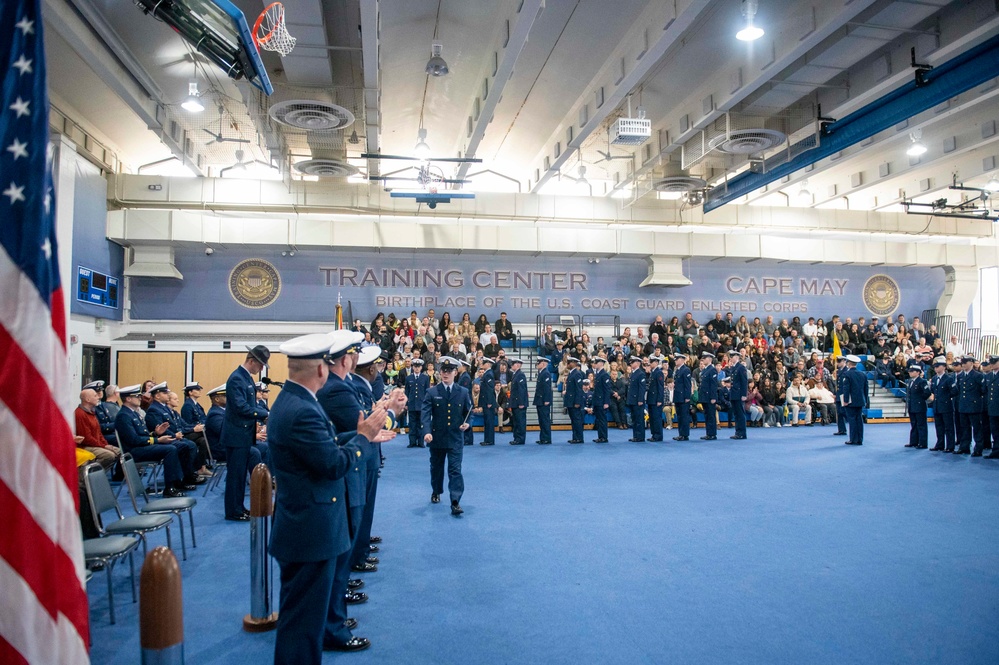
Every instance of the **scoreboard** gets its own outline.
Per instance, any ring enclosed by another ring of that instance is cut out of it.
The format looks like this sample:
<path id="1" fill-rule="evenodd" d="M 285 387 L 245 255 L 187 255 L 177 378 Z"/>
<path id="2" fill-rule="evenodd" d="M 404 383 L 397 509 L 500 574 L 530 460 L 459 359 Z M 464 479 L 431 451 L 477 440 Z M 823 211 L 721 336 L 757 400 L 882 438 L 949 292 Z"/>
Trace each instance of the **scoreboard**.
<path id="1" fill-rule="evenodd" d="M 119 279 L 84 267 L 78 266 L 78 278 L 77 301 L 114 309 L 118 309 Z"/>

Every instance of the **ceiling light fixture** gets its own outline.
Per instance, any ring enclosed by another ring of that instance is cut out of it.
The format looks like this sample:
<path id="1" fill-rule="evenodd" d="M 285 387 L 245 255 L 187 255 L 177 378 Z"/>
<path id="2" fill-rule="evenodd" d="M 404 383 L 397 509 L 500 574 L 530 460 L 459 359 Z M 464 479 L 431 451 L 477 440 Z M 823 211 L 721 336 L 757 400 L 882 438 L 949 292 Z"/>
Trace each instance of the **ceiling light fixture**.
<path id="1" fill-rule="evenodd" d="M 356 130 L 353 130 L 347 142 L 353 145 L 357 145 L 359 142 L 359 138 L 357 133 Z"/>
<path id="2" fill-rule="evenodd" d="M 414 148 L 414 155 L 421 160 L 425 160 L 429 158 L 431 151 L 429 146 L 426 141 L 427 135 L 427 130 L 421 127 L 418 131 L 418 141 Z"/>
<path id="3" fill-rule="evenodd" d="M 432 55 L 425 68 L 426 73 L 434 77 L 441 77 L 446 76 L 449 72 L 449 68 L 445 60 L 441 57 L 442 49 L 442 43 L 438 42 L 432 42 Z"/>
<path id="4" fill-rule="evenodd" d="M 205 107 L 199 96 L 198 85 L 197 80 L 191 80 L 189 83 L 189 93 L 187 97 L 181 105 L 186 111 L 193 113 L 199 113 L 204 111 Z"/>
<path id="5" fill-rule="evenodd" d="M 758 27 L 753 24 L 753 19 L 756 14 L 758 6 L 757 0 L 743 0 L 742 5 L 742 13 L 747 21 L 747 26 L 736 33 L 736 38 L 742 41 L 751 42 L 763 37 L 765 33 L 764 30 Z"/>
<path id="6" fill-rule="evenodd" d="M 910 133 L 911 144 L 906 151 L 906 154 L 911 157 L 919 157 L 927 152 L 927 148 L 921 141 L 921 130 L 916 130 Z"/>
<path id="7" fill-rule="evenodd" d="M 806 201 L 810 202 L 812 198 L 812 194 L 808 187 L 808 180 L 806 179 L 800 183 L 800 188 L 798 192 L 797 196 L 799 200 Z"/>
<path id="8" fill-rule="evenodd" d="M 999 192 L 999 178 L 995 175 L 993 175 L 984 187 L 985 190 L 991 192 Z"/>

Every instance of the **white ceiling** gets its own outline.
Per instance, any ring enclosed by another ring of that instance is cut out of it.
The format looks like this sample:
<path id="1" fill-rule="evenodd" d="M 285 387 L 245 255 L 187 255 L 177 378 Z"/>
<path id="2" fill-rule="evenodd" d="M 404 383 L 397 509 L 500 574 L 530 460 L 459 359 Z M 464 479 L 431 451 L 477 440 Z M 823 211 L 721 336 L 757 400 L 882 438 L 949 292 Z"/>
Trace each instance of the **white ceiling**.
<path id="1" fill-rule="evenodd" d="M 485 160 L 467 171 L 491 170 L 503 176 L 475 176 L 472 187 L 546 192 L 585 165 L 594 196 L 606 196 L 615 185 L 644 194 L 653 179 L 678 173 L 682 144 L 725 111 L 771 114 L 790 109 L 801 117 L 848 113 L 912 79 L 908 50 L 914 45 L 919 59 L 937 64 L 999 33 L 999 17 L 994 0 L 761 0 L 755 23 L 767 30 L 764 39 L 746 45 L 733 37 L 743 23 L 739 0 L 314 0 L 285 1 L 290 32 L 299 36 L 299 45 L 287 59 L 267 53 L 264 59 L 276 88 L 275 99 L 321 97 L 349 107 L 358 120 L 325 148 L 373 172 L 395 171 L 401 164 L 359 160 L 368 139 L 365 120 L 378 134 L 368 143 L 388 154 L 412 154 L 421 124 L 436 156 L 473 156 Z M 45 0 L 52 96 L 120 151 L 120 160 L 132 170 L 171 154 L 140 108 L 150 103 L 187 132 L 205 173 L 213 175 L 235 161 L 236 148 L 291 173 L 287 152 L 319 151 L 320 141 L 285 134 L 266 121 L 266 106 L 248 86 L 235 84 L 207 63 L 198 65 L 199 86 L 214 102 L 196 119 L 179 108 L 196 65 L 188 47 L 166 26 L 121 0 Z M 763 204 L 877 209 L 945 187 L 956 171 L 959 180 L 981 186 L 992 175 L 999 150 L 994 129 L 999 113 L 994 82 L 963 95 L 946 108 L 923 113 L 901 129 L 893 129 L 738 202 Z M 606 160 L 608 125 L 627 112 L 629 99 L 634 116 L 641 105 L 653 128 L 653 138 L 642 148 L 613 146 L 612 155 L 635 158 Z M 710 158 L 690 170 L 711 180 L 745 168 L 744 160 Z M 123 91 L 113 70 L 79 33 L 90 30 L 118 65 L 117 77 L 132 76 L 142 93 Z M 434 79 L 423 72 L 435 34 L 451 70 L 448 76 Z M 930 151 L 916 164 L 904 155 L 909 132 L 918 126 Z M 377 114 L 364 118 L 364 75 L 377 82 Z M 260 0 L 236 0 L 251 20 L 264 6 Z M 363 16 L 378 16 L 377 26 L 364 25 Z M 362 34 L 377 34 L 377 43 L 363 43 Z M 209 131 L 232 140 L 212 143 Z M 356 144 L 343 141 L 354 130 L 360 137 Z M 811 197 L 797 196 L 805 179 Z"/>

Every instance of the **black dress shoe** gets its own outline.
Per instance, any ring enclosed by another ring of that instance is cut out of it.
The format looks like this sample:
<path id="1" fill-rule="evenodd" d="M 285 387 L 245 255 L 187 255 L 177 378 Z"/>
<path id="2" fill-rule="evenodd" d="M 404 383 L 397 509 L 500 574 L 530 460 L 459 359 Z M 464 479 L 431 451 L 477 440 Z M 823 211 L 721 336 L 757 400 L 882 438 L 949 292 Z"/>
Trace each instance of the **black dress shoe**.
<path id="1" fill-rule="evenodd" d="M 347 652 L 352 652 L 367 649 L 370 645 L 370 640 L 362 637 L 353 637 L 344 644 L 324 643 L 323 648 L 325 650 L 329 650 Z"/>
<path id="2" fill-rule="evenodd" d="M 365 561 L 369 564 L 376 565 L 380 563 L 380 559 L 378 557 L 368 556 L 370 557 L 366 557 Z"/>
<path id="3" fill-rule="evenodd" d="M 435 504 L 440 502 L 440 495 L 438 494 L 432 494 L 431 499 L 431 503 Z"/>
<path id="4" fill-rule="evenodd" d="M 372 536 L 369 538 L 369 542 L 374 544 L 381 543 L 383 539 L 379 536 Z"/>
<path id="5" fill-rule="evenodd" d="M 577 439 L 575 440 L 569 440 L 569 442 L 567 443 L 574 444 L 583 444 L 584 442 L 583 440 Z"/>
<path id="6" fill-rule="evenodd" d="M 465 445 L 463 446 L 469 446 L 473 445 L 473 443 L 467 442 L 463 444 Z"/>
<path id="7" fill-rule="evenodd" d="M 368 549 L 369 553 L 377 553 L 381 550 L 380 549 L 377 545 L 369 545 Z"/>
<path id="8" fill-rule="evenodd" d="M 972 453 L 971 452 L 971 457 L 982 457 L 982 453 L 977 451 Z"/>
<path id="9" fill-rule="evenodd" d="M 649 441 L 654 442 L 661 442 L 664 440 L 661 438 L 650 438 Z"/>
<path id="10" fill-rule="evenodd" d="M 745 436 L 738 435 L 734 435 L 729 438 L 736 440 L 744 440 L 748 438 Z"/>
<path id="11" fill-rule="evenodd" d="M 196 490 L 196 486 L 191 484 L 182 483 L 175 486 L 179 489 L 185 491 L 192 491 Z"/>
<path id="12" fill-rule="evenodd" d="M 416 444 L 409 444 L 405 447 L 410 448 L 415 448 L 420 447 Z"/>
<path id="13" fill-rule="evenodd" d="M 368 563 L 362 563 L 351 566 L 351 570 L 357 572 L 376 572 L 378 569 L 376 565 Z"/>
<path id="14" fill-rule="evenodd" d="M 164 489 L 162 494 L 164 498 L 179 498 L 187 496 L 183 491 L 175 487 L 168 487 Z"/>
<path id="15" fill-rule="evenodd" d="M 930 451 L 939 452 L 944 451 L 944 449 L 940 447 L 936 446 L 934 447 L 929 449 Z"/>
<path id="16" fill-rule="evenodd" d="M 608 441 L 608 439 L 603 439 L 599 438 L 591 441 L 594 443 L 607 443 Z"/>
<path id="17" fill-rule="evenodd" d="M 241 514 L 237 516 L 229 516 L 225 517 L 225 521 L 231 521 L 246 522 L 250 519 L 249 515 L 245 514 Z"/>
<path id="18" fill-rule="evenodd" d="M 348 591 L 345 595 L 345 599 L 347 604 L 358 604 L 366 602 L 368 600 L 368 596 L 363 592 L 354 592 Z"/>
<path id="19" fill-rule="evenodd" d="M 914 444 L 908 443 L 903 446 L 905 447 L 919 447 Z"/>
<path id="20" fill-rule="evenodd" d="M 840 432 L 838 431 L 833 433 L 833 436 L 845 436 L 849 433 L 845 432 Z"/>
<path id="21" fill-rule="evenodd" d="M 688 441 L 690 437 L 682 436 L 672 437 L 676 441 Z"/>
<path id="22" fill-rule="evenodd" d="M 643 442 L 646 440 L 644 439 L 629 438 L 628 441 L 631 442 Z"/>
<path id="23" fill-rule="evenodd" d="M 494 445 L 494 442 L 486 442 L 484 441 L 479 443 L 482 446 L 490 446 Z"/>
<path id="24" fill-rule="evenodd" d="M 452 501 L 451 506 L 451 514 L 454 516 L 460 516 L 464 512 L 457 501 Z"/>
<path id="25" fill-rule="evenodd" d="M 701 436 L 700 439 L 705 440 L 715 440 L 718 438 L 715 436 Z"/>
<path id="26" fill-rule="evenodd" d="M 364 586 L 364 582 L 359 579 L 348 579 L 348 591 L 356 591 Z"/>
<path id="27" fill-rule="evenodd" d="M 357 622 L 355 618 L 348 618 L 344 622 L 344 626 L 349 630 L 354 630 L 357 626 Z"/>

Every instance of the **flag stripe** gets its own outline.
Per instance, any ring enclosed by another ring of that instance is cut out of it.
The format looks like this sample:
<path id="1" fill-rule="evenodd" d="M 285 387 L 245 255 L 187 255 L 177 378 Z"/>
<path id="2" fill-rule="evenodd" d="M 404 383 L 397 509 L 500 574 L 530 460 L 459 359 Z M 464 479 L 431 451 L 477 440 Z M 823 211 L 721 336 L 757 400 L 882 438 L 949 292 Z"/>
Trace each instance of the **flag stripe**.
<path id="1" fill-rule="evenodd" d="M 88 662 L 86 633 L 82 637 L 63 616 L 54 621 L 46 610 L 39 605 L 31 587 L 0 557 L 0 586 L 3 590 L 5 602 L 17 611 L 0 612 L 0 643 L 6 643 L 15 651 L 19 653 L 20 657 L 10 657 L 4 652 L 7 647 L 0 646 L 0 663 L 16 663 L 21 662 L 51 665 L 76 665 Z"/>
<path id="2" fill-rule="evenodd" d="M 41 298 L 33 282 L 28 279 L 4 249 L 0 246 L 0 284 L 4 285 L 4 297 L 0 298 L 0 322 L 8 331 L 17 344 L 31 360 L 50 388 L 57 387 L 59 396 L 65 396 L 68 383 L 68 367 L 64 345 L 57 330 L 65 328 L 65 319 L 56 320 L 55 314 L 62 311 L 62 298 L 53 301 L 53 310 Z M 64 399 L 62 407 L 68 421 L 68 399 Z"/>
<path id="3" fill-rule="evenodd" d="M 0 662 L 9 665 L 15 665 L 28 664 L 28 662 L 3 636 L 4 631 L 0 630 Z"/>
<path id="4" fill-rule="evenodd" d="M 37 372 L 37 368 L 14 341 L 5 327 L 0 326 L 0 347 L 4 354 L 4 362 L 0 364 L 0 398 L 22 424 L 52 463 L 68 488 L 74 491 L 78 484 L 75 467 L 73 435 L 64 414 L 54 400 L 42 376 Z"/>
<path id="5" fill-rule="evenodd" d="M 0 514 L 4 514 L 5 524 L 20 537 L 0 539 L 0 558 L 22 578 L 34 592 L 38 605 L 46 611 L 54 621 L 62 613 L 75 626 L 82 637 L 86 637 L 86 594 L 81 586 L 67 584 L 63 581 L 77 578 L 76 564 L 63 549 L 51 541 L 40 529 L 29 512 L 4 483 L 0 483 Z M 30 548 L 24 547 L 25 542 L 32 543 Z"/>
<path id="6" fill-rule="evenodd" d="M 78 559 L 80 526 L 77 520 L 77 489 L 70 490 L 61 483 L 60 478 L 36 443 L 4 404 L 0 401 L 0 432 L 5 433 L 0 439 L 0 458 L 8 462 L 0 466 L 0 479 L 26 508 L 49 539 L 60 544 L 74 559 Z M 83 575 L 81 570 L 77 576 L 82 587 Z"/>

